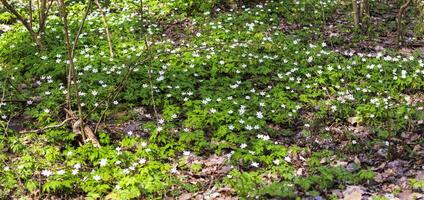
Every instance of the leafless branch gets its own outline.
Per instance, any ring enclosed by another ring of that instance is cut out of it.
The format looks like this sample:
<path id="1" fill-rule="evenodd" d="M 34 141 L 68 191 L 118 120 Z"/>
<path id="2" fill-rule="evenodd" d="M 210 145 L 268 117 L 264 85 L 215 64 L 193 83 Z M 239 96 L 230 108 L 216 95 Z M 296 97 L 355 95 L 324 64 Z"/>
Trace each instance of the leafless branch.
<path id="1" fill-rule="evenodd" d="M 72 120 L 75 120 L 75 118 L 68 118 L 66 119 L 60 123 L 59 124 L 47 126 L 43 128 L 34 130 L 30 130 L 20 131 L 20 133 L 39 133 L 44 131 L 48 129 L 57 128 L 64 126 L 65 124 Z"/>
<path id="2" fill-rule="evenodd" d="M 107 38 L 109 49 L 110 56 L 113 58 L 114 57 L 113 48 L 112 42 L 111 35 L 108 25 L 107 19 L 105 13 L 104 13 L 101 5 L 99 1 L 100 0 L 95 0 L 95 2 L 97 6 L 102 17 L 103 24 L 106 32 Z"/>

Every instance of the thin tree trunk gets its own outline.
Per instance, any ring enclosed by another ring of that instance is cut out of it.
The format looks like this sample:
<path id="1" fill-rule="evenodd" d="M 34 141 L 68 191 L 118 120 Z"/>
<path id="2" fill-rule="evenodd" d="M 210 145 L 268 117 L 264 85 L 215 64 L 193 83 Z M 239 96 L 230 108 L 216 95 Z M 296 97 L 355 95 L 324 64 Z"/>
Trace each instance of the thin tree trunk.
<path id="1" fill-rule="evenodd" d="M 42 50 L 46 50 L 46 48 L 42 40 L 42 37 L 35 32 L 32 31 L 31 33 L 30 31 L 31 37 L 36 44 L 39 49 Z"/>
<path id="2" fill-rule="evenodd" d="M 59 5 L 62 18 L 64 27 L 65 40 L 69 64 L 67 86 L 67 91 L 68 91 L 67 95 L 67 99 L 69 108 L 71 108 L 70 99 L 70 94 L 71 82 L 73 82 L 74 86 L 75 98 L 76 96 L 77 102 L 79 119 L 82 120 L 82 109 L 78 91 L 78 87 L 77 74 L 75 69 L 75 65 L 73 60 L 74 58 L 73 47 L 72 49 L 71 41 L 69 36 L 68 25 L 66 7 L 64 1 L 65 0 L 59 0 Z M 85 141 L 84 126 L 84 124 L 81 120 L 79 126 L 84 141 Z"/>
<path id="3" fill-rule="evenodd" d="M 140 11 L 139 9 L 140 17 L 140 40 L 143 36 L 144 30 L 144 20 L 143 13 L 144 15 L 143 8 L 143 0 L 140 0 Z"/>
<path id="4" fill-rule="evenodd" d="M 28 20 L 21 15 L 16 10 L 12 5 L 7 2 L 7 0 L 0 0 L 0 1 L 8 11 L 14 15 L 17 19 L 19 21 L 20 21 L 27 30 L 29 33 L 32 40 L 36 43 L 37 47 L 41 50 L 45 50 L 45 46 L 40 35 L 36 33 L 33 29 L 32 24 L 32 20 Z M 32 16 L 32 8 L 30 9 L 31 17 L 32 19 Z M 32 6 L 32 2 L 31 5 Z"/>
<path id="5" fill-rule="evenodd" d="M 356 28 L 360 28 L 361 19 L 360 12 L 360 8 L 358 4 L 357 0 L 352 0 L 353 17 L 354 24 Z"/>
<path id="6" fill-rule="evenodd" d="M 47 4 L 47 1 L 49 0 L 41 0 L 40 14 L 39 25 L 38 33 L 39 35 L 43 35 L 45 34 L 45 30 L 46 22 L 50 8 L 51 8 L 53 0 L 51 0 L 49 4 Z"/>
<path id="7" fill-rule="evenodd" d="M 102 17 L 102 19 L 104 26 L 106 32 L 107 38 L 109 49 L 110 56 L 113 58 L 114 56 L 112 43 L 111 34 L 109 30 L 109 29 L 106 16 L 99 1 L 100 0 L 95 0 L 95 2 L 99 10 Z"/>
<path id="8" fill-rule="evenodd" d="M 68 93 L 67 98 L 69 109 L 71 105 L 70 102 L 70 92 L 71 82 L 73 82 L 74 88 L 74 95 L 76 99 L 78 110 L 78 116 L 76 117 L 72 110 L 67 110 L 67 115 L 73 118 L 78 118 L 73 124 L 73 129 L 75 133 L 79 130 L 82 136 L 83 142 L 90 140 L 95 147 L 100 147 L 100 144 L 89 126 L 85 125 L 83 116 L 82 109 L 81 101 L 79 93 L 77 73 L 74 61 L 74 53 L 77 46 L 80 35 L 81 34 L 93 0 L 88 0 L 88 5 L 79 28 L 74 39 L 74 44 L 71 44 L 69 33 L 67 17 L 66 6 L 63 0 L 58 0 L 62 19 L 63 20 L 66 46 L 69 62 L 67 89 Z"/>
<path id="9" fill-rule="evenodd" d="M 370 15 L 370 10 L 369 1 L 367 0 L 362 0 L 361 5 L 361 11 L 363 18 L 362 16 L 362 21 L 368 29 L 369 25 Z"/>
<path id="10" fill-rule="evenodd" d="M 32 28 L 33 20 L 32 22 L 33 18 L 33 14 L 32 16 L 33 11 L 32 6 L 32 0 L 27 1 L 30 2 L 27 4 L 29 4 L 28 8 L 29 16 L 29 24 Z"/>
<path id="11" fill-rule="evenodd" d="M 401 6 L 397 15 L 396 21 L 397 25 L 397 45 L 398 47 L 402 45 L 404 41 L 403 25 L 402 20 L 403 20 L 403 16 L 406 10 L 410 4 L 411 2 L 411 0 L 406 0 L 406 2 Z"/>

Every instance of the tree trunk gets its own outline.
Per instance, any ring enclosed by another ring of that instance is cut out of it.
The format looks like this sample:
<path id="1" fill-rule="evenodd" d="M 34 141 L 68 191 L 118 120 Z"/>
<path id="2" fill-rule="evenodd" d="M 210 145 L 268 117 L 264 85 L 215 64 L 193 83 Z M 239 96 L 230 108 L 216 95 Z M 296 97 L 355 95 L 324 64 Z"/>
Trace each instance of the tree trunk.
<path id="1" fill-rule="evenodd" d="M 358 0 L 352 0 L 353 17 L 354 24 L 356 28 L 360 28 L 361 18 L 360 11 L 360 7 L 357 1 Z"/>
<path id="2" fill-rule="evenodd" d="M 104 26 L 106 32 L 107 38 L 109 49 L 110 56 L 113 58 L 114 56 L 112 43 L 111 34 L 109 30 L 109 29 L 106 16 L 102 9 L 101 5 L 99 1 L 100 0 L 95 0 L 95 2 L 97 6 L 102 17 L 102 19 Z"/>
<path id="3" fill-rule="evenodd" d="M 41 50 L 45 50 L 46 48 L 43 41 L 42 37 L 43 36 L 38 33 L 34 31 L 32 24 L 32 2 L 29 2 L 29 7 L 30 5 L 29 11 L 30 19 L 27 19 L 20 14 L 19 13 L 7 0 L 0 0 L 0 1 L 6 9 L 16 17 L 18 21 L 20 21 L 22 24 L 27 30 L 32 40 L 36 43 L 37 47 Z"/>
<path id="4" fill-rule="evenodd" d="M 89 126 L 84 124 L 84 119 L 82 111 L 81 101 L 79 93 L 77 73 L 74 61 L 73 62 L 75 49 L 77 48 L 78 43 L 80 34 L 81 34 L 92 3 L 92 1 L 88 0 L 88 5 L 79 28 L 75 36 L 74 42 L 72 45 L 71 42 L 68 25 L 66 6 L 64 0 L 58 0 L 60 14 L 63 22 L 65 38 L 65 42 L 67 51 L 67 56 L 69 60 L 67 87 L 67 101 L 69 110 L 64 109 L 67 111 L 67 116 L 79 120 L 75 120 L 72 126 L 75 133 L 80 133 L 82 136 L 83 142 L 91 141 L 95 147 L 101 147 L 95 135 L 91 130 Z M 71 106 L 70 102 L 71 98 L 70 93 L 72 83 L 74 87 L 74 96 L 75 96 L 78 109 L 78 116 L 71 110 Z"/>
<path id="5" fill-rule="evenodd" d="M 36 44 L 38 48 L 38 49 L 42 50 L 46 50 L 46 48 L 43 42 L 42 37 L 38 34 L 32 31 L 30 33 L 32 39 Z"/>
<path id="6" fill-rule="evenodd" d="M 411 2 L 411 0 L 406 0 L 406 1 L 400 8 L 396 18 L 397 28 L 397 44 L 396 44 L 398 47 L 402 45 L 403 45 L 404 39 L 403 26 L 402 22 L 403 18 L 403 16 L 406 10 L 410 4 Z"/>
<path id="7" fill-rule="evenodd" d="M 370 17 L 370 10 L 369 1 L 367 0 L 362 0 L 361 5 L 361 12 L 363 17 L 362 18 L 363 20 L 362 21 L 368 29 Z"/>

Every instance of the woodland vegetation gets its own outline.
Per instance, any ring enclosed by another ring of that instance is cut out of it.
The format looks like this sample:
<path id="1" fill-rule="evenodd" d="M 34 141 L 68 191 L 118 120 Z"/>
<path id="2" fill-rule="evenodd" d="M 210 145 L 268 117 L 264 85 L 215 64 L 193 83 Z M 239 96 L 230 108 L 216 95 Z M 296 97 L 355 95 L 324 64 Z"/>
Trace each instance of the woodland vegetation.
<path id="1" fill-rule="evenodd" d="M 109 0 L 0 0 L 0 199 L 317 199 L 345 199 L 349 200 L 372 199 L 424 199 L 424 2 L 420 0 Z"/>

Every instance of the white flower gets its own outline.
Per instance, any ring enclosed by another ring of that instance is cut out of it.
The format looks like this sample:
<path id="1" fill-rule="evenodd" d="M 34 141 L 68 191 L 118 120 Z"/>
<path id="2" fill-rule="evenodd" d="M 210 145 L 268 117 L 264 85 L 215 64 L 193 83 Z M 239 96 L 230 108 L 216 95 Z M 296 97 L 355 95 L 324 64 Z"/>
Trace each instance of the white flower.
<path id="1" fill-rule="evenodd" d="M 248 26 L 249 31 L 253 31 L 255 24 L 253 23 L 246 23 L 247 28 Z"/>
<path id="2" fill-rule="evenodd" d="M 262 119 L 263 117 L 263 116 L 262 112 L 258 111 L 257 113 L 256 111 L 256 115 L 258 119 Z"/>
<path id="3" fill-rule="evenodd" d="M 59 175 L 61 175 L 65 174 L 65 170 L 61 170 L 57 171 L 58 176 Z"/>
<path id="4" fill-rule="evenodd" d="M 75 170 L 72 170 L 72 175 L 74 175 L 78 174 L 78 170 L 77 169 L 73 169 Z"/>
<path id="5" fill-rule="evenodd" d="M 101 159 L 101 161 L 99 163 L 101 167 L 106 166 L 107 162 L 107 159 Z"/>
<path id="6" fill-rule="evenodd" d="M 276 159 L 272 162 L 276 165 L 279 165 L 280 164 L 280 160 L 278 159 Z"/>
<path id="7" fill-rule="evenodd" d="M 52 175 L 54 173 L 52 171 L 48 170 L 43 170 L 41 173 L 42 175 L 48 177 Z"/>
<path id="8" fill-rule="evenodd" d="M 177 174 L 178 172 L 177 167 L 173 167 L 170 172 L 173 174 Z"/>
<path id="9" fill-rule="evenodd" d="M 259 134 L 258 133 L 257 138 L 262 139 L 266 141 L 270 139 L 271 138 L 267 135 Z"/>
<path id="10" fill-rule="evenodd" d="M 142 158 L 139 159 L 139 164 L 145 164 L 146 163 L 146 159 Z"/>
<path id="11" fill-rule="evenodd" d="M 313 61 L 313 57 L 311 55 L 307 60 L 308 63 L 311 63 Z"/>
<path id="12" fill-rule="evenodd" d="M 81 168 L 81 164 L 78 163 L 74 165 L 75 170 L 76 169 L 80 169 Z"/>
<path id="13" fill-rule="evenodd" d="M 245 110 L 244 108 L 240 108 L 239 110 L 239 114 L 242 115 L 244 114 Z"/>
<path id="14" fill-rule="evenodd" d="M 93 178 L 94 180 L 98 181 L 102 178 L 98 175 L 95 175 Z"/>
<path id="15" fill-rule="evenodd" d="M 251 166 L 256 168 L 259 167 L 259 163 L 255 162 L 253 162 L 252 161 Z"/>
<path id="16" fill-rule="evenodd" d="M 288 156 L 287 155 L 284 159 L 285 161 L 290 163 L 291 162 L 291 158 Z"/>
<path id="17" fill-rule="evenodd" d="M 189 156 L 191 154 L 190 151 L 184 151 L 183 154 L 185 156 Z"/>
<path id="18" fill-rule="evenodd" d="M 243 149 L 247 147 L 247 144 L 244 143 L 240 145 L 240 149 L 241 148 Z"/>

